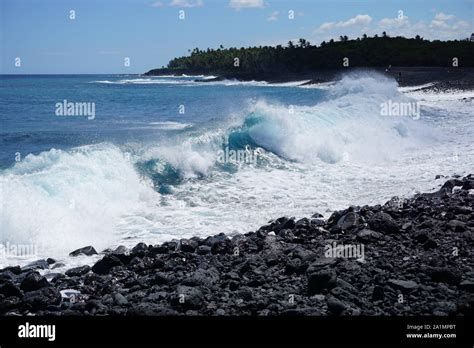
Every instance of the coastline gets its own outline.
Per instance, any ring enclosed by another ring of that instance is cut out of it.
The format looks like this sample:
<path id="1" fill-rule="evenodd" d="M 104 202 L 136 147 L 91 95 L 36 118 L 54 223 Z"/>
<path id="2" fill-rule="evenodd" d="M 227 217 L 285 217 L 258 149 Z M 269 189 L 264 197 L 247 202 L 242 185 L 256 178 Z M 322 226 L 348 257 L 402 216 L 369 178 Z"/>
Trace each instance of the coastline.
<path id="1" fill-rule="evenodd" d="M 103 257 L 91 267 L 82 265 L 62 273 L 49 273 L 44 277 L 37 271 L 54 269 L 55 259 L 41 260 L 27 267 L 8 267 L 0 270 L 0 315 L 7 315 L 241 315 L 347 315 L 351 316 L 400 315 L 474 315 L 474 258 L 472 254 L 474 223 L 474 174 L 450 179 L 436 192 L 420 194 L 405 200 L 394 198 L 383 205 L 356 207 L 334 212 L 326 221 L 318 214 L 297 221 L 288 217 L 281 217 L 255 231 L 230 238 L 221 234 L 202 239 L 197 237 L 155 245 L 140 243 L 130 250 L 124 247 L 102 252 Z M 74 252 L 94 254 L 93 247 Z"/>
<path id="2" fill-rule="evenodd" d="M 470 90 L 474 89 L 474 67 L 391 67 L 388 72 L 386 67 L 355 67 L 353 68 L 329 69 L 300 73 L 287 73 L 269 76 L 263 75 L 252 75 L 232 74 L 207 71 L 178 69 L 178 70 L 169 69 L 151 70 L 142 76 L 158 76 L 169 75 L 182 76 L 183 74 L 190 75 L 215 75 L 215 78 L 205 79 L 196 79 L 197 82 L 210 82 L 234 79 L 240 81 L 264 81 L 270 83 L 281 83 L 310 80 L 302 85 L 310 85 L 333 82 L 339 80 L 344 73 L 359 71 L 375 71 L 396 80 L 400 87 L 409 87 L 423 85 L 429 83 L 434 83 L 433 88 L 440 89 L 453 89 Z"/>

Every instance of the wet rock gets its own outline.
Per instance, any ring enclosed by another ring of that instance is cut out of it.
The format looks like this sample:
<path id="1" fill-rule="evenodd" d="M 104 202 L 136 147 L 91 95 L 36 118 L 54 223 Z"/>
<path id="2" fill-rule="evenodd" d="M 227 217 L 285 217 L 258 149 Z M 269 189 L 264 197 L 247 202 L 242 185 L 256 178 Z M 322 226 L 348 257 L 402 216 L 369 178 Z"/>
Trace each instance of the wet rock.
<path id="1" fill-rule="evenodd" d="M 394 288 L 402 291 L 403 292 L 409 292 L 414 290 L 418 288 L 419 285 L 416 282 L 409 280 L 390 279 L 388 282 L 389 285 Z"/>
<path id="2" fill-rule="evenodd" d="M 459 288 L 460 288 L 466 291 L 473 293 L 474 291 L 474 280 L 464 280 L 459 284 Z"/>
<path id="3" fill-rule="evenodd" d="M 197 288 L 186 286 L 178 286 L 175 294 L 172 299 L 172 306 L 179 307 L 185 309 L 198 309 L 202 307 L 204 299 L 202 292 Z"/>
<path id="4" fill-rule="evenodd" d="M 337 259 L 336 258 L 323 257 L 319 258 L 318 258 L 311 263 L 308 268 L 307 272 L 310 273 L 317 271 L 324 267 L 329 266 L 335 265 L 337 261 Z"/>
<path id="5" fill-rule="evenodd" d="M 184 252 L 186 252 L 193 253 L 199 245 L 197 241 L 190 239 L 182 239 L 180 242 L 180 250 Z"/>
<path id="6" fill-rule="evenodd" d="M 56 263 L 51 266 L 51 270 L 53 270 L 58 268 L 65 267 L 65 264 L 61 262 L 58 262 Z"/>
<path id="7" fill-rule="evenodd" d="M 19 287 L 9 281 L 8 281 L 1 285 L 0 286 L 0 294 L 4 295 L 6 297 L 16 296 L 17 297 L 22 297 L 22 293 Z"/>
<path id="8" fill-rule="evenodd" d="M 188 278 L 184 280 L 184 285 L 190 285 L 194 286 L 199 285 L 207 287 L 205 288 L 210 288 L 219 282 L 219 274 L 216 269 L 203 269 L 199 268 L 188 277 Z"/>
<path id="9" fill-rule="evenodd" d="M 99 260 L 92 268 L 92 272 L 99 274 L 108 274 L 110 270 L 114 267 L 122 265 L 122 263 L 116 256 L 110 255 L 106 255 L 103 259 Z"/>
<path id="10" fill-rule="evenodd" d="M 50 286 L 50 284 L 46 279 L 46 278 L 42 276 L 37 272 L 31 272 L 23 279 L 20 286 L 21 290 L 25 291 L 26 292 L 34 291 L 42 288 Z"/>
<path id="11" fill-rule="evenodd" d="M 388 234 L 399 233 L 399 228 L 397 224 L 394 220 L 389 214 L 382 212 L 378 212 L 372 216 L 368 221 L 369 226 L 372 230 L 383 233 Z"/>
<path id="12" fill-rule="evenodd" d="M 27 266 L 22 267 L 22 271 L 38 270 L 38 269 L 42 270 L 49 269 L 49 262 L 48 264 L 47 260 L 38 260 L 36 261 L 35 261 L 26 265 Z"/>
<path id="13" fill-rule="evenodd" d="M 80 248 L 70 253 L 69 256 L 75 256 L 84 255 L 89 256 L 96 255 L 98 254 L 96 250 L 91 246 L 85 246 L 87 247 Z"/>
<path id="14" fill-rule="evenodd" d="M 65 272 L 66 275 L 70 277 L 74 277 L 83 275 L 87 273 L 91 270 L 91 267 L 87 265 L 83 266 L 81 266 L 70 269 Z"/>
<path id="15" fill-rule="evenodd" d="M 323 290 L 334 287 L 336 284 L 337 276 L 335 271 L 331 269 L 324 269 L 318 270 L 308 269 L 307 273 L 308 287 L 308 293 L 311 295 L 319 293 Z"/>
<path id="16" fill-rule="evenodd" d="M 437 242 L 432 239 L 428 239 L 424 244 L 423 242 L 423 248 L 426 250 L 432 249 L 437 247 L 438 246 Z"/>
<path id="17" fill-rule="evenodd" d="M 34 310 L 42 310 L 46 309 L 50 305 L 58 305 L 61 301 L 61 295 L 59 291 L 53 287 L 44 287 L 38 290 L 27 292 L 24 295 L 23 299 L 24 303 L 30 306 Z"/>
<path id="18" fill-rule="evenodd" d="M 23 304 L 22 300 L 18 297 L 14 296 L 3 298 L 0 295 L 0 314 L 4 314 L 9 311 L 16 309 L 17 309 Z"/>
<path id="19" fill-rule="evenodd" d="M 348 213 L 342 216 L 337 222 L 337 226 L 342 230 L 347 230 L 352 229 L 358 226 L 358 222 L 359 218 L 358 214 L 354 212 L 348 212 Z"/>
<path id="20" fill-rule="evenodd" d="M 161 272 L 159 272 L 155 274 L 151 282 L 151 285 L 163 285 L 168 284 L 169 280 L 166 274 Z"/>
<path id="21" fill-rule="evenodd" d="M 455 187 L 458 186 L 463 186 L 463 181 L 456 179 L 450 179 L 443 184 L 442 189 L 446 189 L 451 190 Z"/>
<path id="22" fill-rule="evenodd" d="M 372 298 L 374 301 L 383 300 L 384 296 L 384 288 L 378 285 L 376 286 L 375 286 L 373 291 Z"/>
<path id="23" fill-rule="evenodd" d="M 461 274 L 456 269 L 452 269 L 448 267 L 433 267 L 431 270 L 431 277 L 432 281 L 437 282 L 448 283 L 446 284 L 456 285 L 460 283 L 461 279 Z"/>
<path id="24" fill-rule="evenodd" d="M 422 243 L 426 242 L 429 238 L 427 231 L 417 231 L 413 236 L 413 240 L 414 238 L 417 242 Z"/>
<path id="25" fill-rule="evenodd" d="M 372 243 L 382 239 L 384 237 L 381 233 L 367 229 L 365 229 L 357 233 L 357 240 L 358 240 L 364 243 Z"/>
<path id="26" fill-rule="evenodd" d="M 333 296 L 329 296 L 327 299 L 327 305 L 328 309 L 331 313 L 335 315 L 339 315 L 347 308 L 346 304 Z"/>
<path id="27" fill-rule="evenodd" d="M 119 293 L 115 293 L 113 296 L 114 301 L 116 305 L 121 306 L 125 306 L 129 304 L 128 300 L 121 294 Z"/>
<path id="28" fill-rule="evenodd" d="M 452 220 L 447 223 L 447 228 L 452 230 L 456 232 L 463 232 L 466 230 L 466 226 L 464 222 L 457 220 Z"/>
<path id="29" fill-rule="evenodd" d="M 148 245 L 142 242 L 140 243 L 139 243 L 134 247 L 132 248 L 131 253 L 132 254 L 140 256 L 144 256 L 148 251 Z"/>
<path id="30" fill-rule="evenodd" d="M 211 247 L 206 245 L 202 245 L 198 247 L 196 251 L 198 253 L 196 254 L 203 255 L 210 254 L 211 252 Z"/>

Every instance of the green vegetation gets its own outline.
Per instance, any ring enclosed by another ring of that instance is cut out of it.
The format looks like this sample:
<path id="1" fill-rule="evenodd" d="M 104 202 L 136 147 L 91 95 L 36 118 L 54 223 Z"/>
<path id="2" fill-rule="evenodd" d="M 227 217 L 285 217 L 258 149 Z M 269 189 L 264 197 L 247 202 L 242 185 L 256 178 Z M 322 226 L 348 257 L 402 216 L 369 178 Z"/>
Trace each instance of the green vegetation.
<path id="1" fill-rule="evenodd" d="M 173 59 L 169 63 L 167 68 L 150 70 L 147 75 L 156 75 L 174 73 L 211 74 L 229 77 L 260 78 L 274 77 L 276 75 L 295 74 L 323 69 L 337 69 L 342 68 L 343 58 L 348 57 L 351 67 L 423 66 L 429 67 L 440 66 L 452 66 L 453 58 L 457 56 L 460 66 L 474 66 L 474 42 L 464 41 L 429 41 L 416 36 L 416 38 L 390 37 L 385 32 L 380 36 L 368 37 L 364 34 L 362 38 L 350 40 L 347 36 L 340 36 L 339 41 L 322 42 L 319 46 L 312 45 L 304 38 L 295 43 L 289 41 L 286 47 L 279 45 L 275 47 L 265 46 L 242 48 L 225 48 L 221 45 L 218 49 L 211 49 L 201 50 L 197 48 L 190 51 L 190 55 Z M 239 66 L 235 66 L 235 58 L 239 58 Z"/>

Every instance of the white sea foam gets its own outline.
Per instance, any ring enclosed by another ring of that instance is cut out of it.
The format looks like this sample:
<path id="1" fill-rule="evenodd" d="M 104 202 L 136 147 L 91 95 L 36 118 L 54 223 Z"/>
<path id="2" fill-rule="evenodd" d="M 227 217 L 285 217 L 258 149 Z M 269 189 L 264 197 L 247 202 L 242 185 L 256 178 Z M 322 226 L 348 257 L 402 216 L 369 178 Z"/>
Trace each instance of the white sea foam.
<path id="1" fill-rule="evenodd" d="M 32 244 L 37 245 L 38 257 L 44 256 L 60 257 L 78 247 L 93 244 L 99 249 L 107 246 L 115 241 L 114 227 L 119 217 L 130 213 L 144 201 L 157 194 L 138 175 L 132 164 L 120 150 L 112 145 L 103 144 L 99 145 L 81 147 L 69 152 L 52 149 L 37 156 L 29 155 L 13 167 L 0 174 L 0 186 L 2 190 L 2 210 L 0 216 L 0 243 Z"/>
<path id="2" fill-rule="evenodd" d="M 183 123 L 171 121 L 165 121 L 161 122 L 152 122 L 148 124 L 154 127 L 152 128 L 167 130 L 178 130 L 187 128 L 192 127 L 192 124 L 188 123 Z"/>
<path id="3" fill-rule="evenodd" d="M 288 107 L 263 100 L 251 104 L 242 115 L 233 119 L 227 126 L 205 131 L 174 142 L 170 140 L 147 144 L 135 144 L 130 159 L 116 146 L 105 144 L 81 147 L 70 151 L 51 150 L 36 156 L 30 155 L 12 168 L 0 173 L 2 196 L 0 242 L 38 244 L 39 257 L 53 256 L 67 260 L 66 254 L 77 247 L 93 244 L 97 249 L 120 244 L 132 245 L 139 241 L 151 243 L 196 235 L 205 236 L 221 232 L 248 232 L 274 218 L 284 215 L 303 217 L 318 211 L 327 216 L 331 211 L 353 204 L 367 204 L 382 203 L 394 195 L 409 195 L 418 190 L 428 191 L 436 188 L 435 174 L 464 174 L 473 169 L 474 147 L 472 143 L 472 108 L 458 108 L 470 102 L 449 99 L 446 103 L 425 105 L 420 119 L 380 117 L 380 103 L 388 99 L 399 101 L 413 100 L 414 95 L 400 93 L 395 82 L 377 74 L 360 74 L 346 77 L 331 87 L 325 100 L 313 106 L 296 106 L 290 114 Z M 259 146 L 266 148 L 264 165 L 244 165 L 234 172 L 223 171 L 216 164 L 216 151 L 229 134 L 244 132 Z M 139 175 L 133 163 L 157 159 L 155 171 L 159 173 L 163 164 L 171 165 L 181 177 L 181 183 L 172 187 L 170 194 L 160 194 L 152 189 L 149 180 Z M 257 118 L 257 122 L 247 122 L 250 116 Z M 0 264 L 17 263 L 3 259 Z"/>

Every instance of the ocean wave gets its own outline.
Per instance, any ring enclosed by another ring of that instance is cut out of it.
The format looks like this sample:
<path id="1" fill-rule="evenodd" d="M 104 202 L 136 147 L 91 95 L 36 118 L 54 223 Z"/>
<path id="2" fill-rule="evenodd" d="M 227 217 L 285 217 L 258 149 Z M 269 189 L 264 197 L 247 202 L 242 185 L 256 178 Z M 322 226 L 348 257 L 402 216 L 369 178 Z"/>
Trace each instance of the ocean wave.
<path id="1" fill-rule="evenodd" d="M 401 92 L 406 92 L 417 91 L 432 87 L 432 86 L 436 84 L 434 82 L 423 84 L 422 85 L 410 86 L 399 87 L 398 90 Z"/>
<path id="2" fill-rule="evenodd" d="M 420 146 L 433 137 L 434 131 L 424 124 L 407 117 L 395 117 L 381 116 L 381 104 L 388 100 L 406 102 L 411 100 L 398 91 L 396 82 L 380 75 L 355 74 L 346 76 L 332 87 L 326 99 L 313 106 L 291 106 L 271 103 L 263 99 L 249 103 L 245 112 L 216 129 L 184 135 L 178 142 L 151 146 L 143 155 L 146 161 L 155 161 L 157 177 L 163 179 L 162 172 L 170 172 L 169 167 L 173 168 L 172 175 L 184 179 L 205 177 L 223 169 L 216 161 L 218 152 L 226 148 L 234 150 L 255 149 L 263 150 L 252 165 L 281 167 L 281 161 L 293 161 L 301 163 L 324 163 L 333 164 L 347 160 L 363 163 L 377 162 L 395 157 L 410 147 Z"/>
<path id="3" fill-rule="evenodd" d="M 92 81 L 89 83 L 102 84 L 129 85 L 151 85 L 155 84 L 159 85 L 168 84 L 185 86 L 190 87 L 213 86 L 224 86 L 228 87 L 239 86 L 268 87 L 296 87 L 301 86 L 310 81 L 310 80 L 295 81 L 276 83 L 271 83 L 264 81 L 242 81 L 234 79 L 227 79 L 216 81 L 203 82 L 198 80 L 211 80 L 217 77 L 213 76 L 207 76 L 203 75 L 189 76 L 186 75 L 180 76 L 167 75 L 153 78 L 125 79 L 113 81 L 111 80 L 102 80 Z"/>
<path id="4" fill-rule="evenodd" d="M 0 215 L 0 243 L 35 244 L 41 256 L 63 256 L 64 251 L 95 243 L 96 248 L 104 248 L 114 241 L 114 225 L 121 216 L 131 213 L 138 206 L 156 194 L 151 185 L 138 176 L 133 164 L 121 150 L 111 144 L 99 144 L 80 147 L 70 151 L 52 150 L 36 155 L 29 155 L 13 167 L 0 174 L 0 186 L 2 190 L 2 211 Z"/>
<path id="5" fill-rule="evenodd" d="M 172 121 L 164 121 L 162 122 L 150 122 L 149 125 L 154 126 L 152 127 L 156 129 L 169 130 L 180 130 L 192 127 L 193 125 L 189 123 L 183 123 Z"/>
<path id="6" fill-rule="evenodd" d="M 150 79 L 126 79 L 114 81 L 108 80 L 104 80 L 92 81 L 89 83 L 104 84 L 129 85 L 137 85 L 160 84 L 183 84 L 187 83 L 187 82 L 183 80 L 169 79 L 154 79 L 148 78 Z"/>
<path id="7" fill-rule="evenodd" d="M 404 91 L 406 95 L 407 95 L 420 101 L 430 102 L 457 101 L 467 100 L 468 101 L 474 99 L 474 90 L 431 90 L 429 89 L 425 90 L 419 89 L 414 90 Z"/>
<path id="8" fill-rule="evenodd" d="M 182 128 L 184 132 L 170 132 L 173 137 L 161 137 L 149 143 L 126 144 L 120 147 L 109 144 L 83 146 L 68 151 L 54 150 L 28 156 L 11 168 L 0 173 L 0 187 L 4 198 L 0 218 L 0 242 L 35 243 L 42 254 L 36 257 L 57 257 L 62 260 L 74 248 L 92 244 L 97 249 L 122 244 L 131 245 L 139 241 L 151 243 L 196 235 L 203 236 L 220 232 L 247 232 L 273 218 L 286 215 L 301 217 L 318 211 L 325 213 L 352 204 L 367 204 L 380 203 L 394 195 L 412 193 L 414 187 L 425 190 L 432 189 L 434 174 L 460 173 L 473 164 L 474 154 L 471 141 L 456 135 L 444 138 L 424 120 L 428 110 L 423 110 L 419 121 L 404 117 L 385 117 L 380 115 L 380 104 L 388 100 L 405 102 L 414 100 L 411 96 L 400 92 L 396 82 L 377 74 L 348 74 L 332 85 L 321 101 L 312 105 L 296 105 L 292 107 L 262 99 L 242 107 L 242 113 L 203 128 L 189 127 L 185 123 L 157 122 L 149 126 Z M 217 152 L 227 147 L 233 149 L 260 149 L 257 162 L 246 164 L 220 163 L 217 159 Z M 463 156 L 461 161 L 450 160 L 455 149 Z"/>

